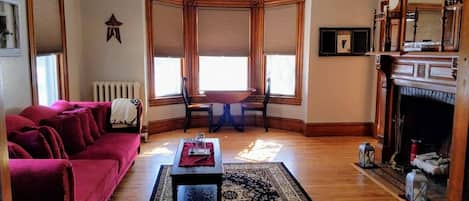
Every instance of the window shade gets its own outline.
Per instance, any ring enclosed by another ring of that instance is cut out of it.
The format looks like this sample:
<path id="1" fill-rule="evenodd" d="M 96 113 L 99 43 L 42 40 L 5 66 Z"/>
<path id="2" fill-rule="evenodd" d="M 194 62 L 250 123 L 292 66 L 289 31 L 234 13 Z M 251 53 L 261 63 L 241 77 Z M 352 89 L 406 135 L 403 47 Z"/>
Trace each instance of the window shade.
<path id="1" fill-rule="evenodd" d="M 204 56 L 248 56 L 250 47 L 250 9 L 234 8 L 198 8 L 198 43 L 199 55 Z"/>
<path id="2" fill-rule="evenodd" d="M 296 54 L 297 32 L 297 7 L 296 3 L 291 5 L 285 5 L 265 8 L 264 25 L 264 52 L 267 54 L 281 54 L 294 55 Z"/>
<path id="3" fill-rule="evenodd" d="M 184 57 L 183 24 L 183 8 L 180 6 L 165 4 L 158 2 L 152 2 L 152 14 L 153 28 L 152 32 L 153 36 L 153 40 L 154 56 L 165 57 Z"/>
<path id="4" fill-rule="evenodd" d="M 34 16 L 35 38 L 36 42 L 36 49 L 38 54 L 57 52 L 62 52 L 63 50 L 62 40 L 61 19 L 59 4 L 59 0 L 34 0 L 33 4 L 34 8 L 33 14 Z"/>

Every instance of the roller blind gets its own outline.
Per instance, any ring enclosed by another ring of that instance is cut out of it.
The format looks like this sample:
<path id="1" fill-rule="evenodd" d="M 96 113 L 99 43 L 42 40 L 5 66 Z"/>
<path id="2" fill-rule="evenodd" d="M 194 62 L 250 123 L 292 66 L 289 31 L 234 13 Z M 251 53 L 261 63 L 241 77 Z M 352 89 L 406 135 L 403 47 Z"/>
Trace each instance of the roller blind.
<path id="1" fill-rule="evenodd" d="M 44 53 L 61 52 L 63 51 L 62 38 L 60 9 L 58 0 L 34 0 L 33 4 L 34 12 L 33 10 L 34 20 L 35 33 L 36 45 L 36 49 L 38 54 Z"/>
<path id="2" fill-rule="evenodd" d="M 264 25 L 264 52 L 267 54 L 283 54 L 294 55 L 296 54 L 297 32 L 297 7 L 296 3 L 291 5 L 285 5 L 265 8 Z"/>
<path id="3" fill-rule="evenodd" d="M 167 57 L 184 57 L 183 30 L 183 10 L 182 6 L 171 5 L 158 2 L 152 2 L 152 14 L 153 28 L 152 32 L 153 36 L 153 40 L 154 56 Z"/>
<path id="4" fill-rule="evenodd" d="M 234 8 L 198 8 L 198 43 L 199 55 L 204 56 L 248 56 L 250 47 L 250 9 Z"/>

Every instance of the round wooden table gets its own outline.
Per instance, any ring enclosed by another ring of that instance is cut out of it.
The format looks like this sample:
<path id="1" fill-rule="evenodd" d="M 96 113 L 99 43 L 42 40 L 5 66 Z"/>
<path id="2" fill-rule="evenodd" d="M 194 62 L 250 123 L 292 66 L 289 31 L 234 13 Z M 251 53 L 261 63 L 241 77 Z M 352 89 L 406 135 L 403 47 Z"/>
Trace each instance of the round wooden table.
<path id="1" fill-rule="evenodd" d="M 235 91 L 205 91 L 205 94 L 208 101 L 211 102 L 224 104 L 223 113 L 218 122 L 212 132 L 216 132 L 222 127 L 226 124 L 230 125 L 238 131 L 242 132 L 243 128 L 236 123 L 231 113 L 231 104 L 239 103 L 243 101 L 249 97 L 252 93 L 256 91 L 255 89 L 247 89 L 249 90 Z"/>

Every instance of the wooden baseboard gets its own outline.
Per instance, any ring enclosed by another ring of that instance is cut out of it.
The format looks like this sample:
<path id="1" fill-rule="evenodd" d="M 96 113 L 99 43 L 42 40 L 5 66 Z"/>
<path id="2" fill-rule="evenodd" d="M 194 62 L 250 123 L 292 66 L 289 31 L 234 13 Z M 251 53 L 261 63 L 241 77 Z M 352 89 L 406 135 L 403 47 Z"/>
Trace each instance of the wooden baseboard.
<path id="1" fill-rule="evenodd" d="M 305 129 L 304 134 L 307 136 L 364 136 L 372 136 L 373 132 L 373 123 L 369 122 L 359 122 L 355 123 L 307 123 Z"/>
<path id="2" fill-rule="evenodd" d="M 372 123 L 309 123 L 305 124 L 302 120 L 277 117 L 268 117 L 268 124 L 269 128 L 280 129 L 295 132 L 302 133 L 306 136 L 363 136 L 372 135 L 373 125 Z M 179 129 L 183 129 L 184 122 L 184 118 L 175 118 L 171 119 L 159 120 L 149 122 L 148 130 L 149 134 L 155 134 Z M 245 118 L 246 126 L 263 127 L 264 123 L 262 116 L 258 115 L 247 115 Z M 208 126 L 208 116 L 194 116 L 192 117 L 191 128 L 202 128 Z M 234 116 L 235 121 L 239 121 L 241 116 Z M 220 116 L 215 116 L 213 122 L 217 122 Z"/>

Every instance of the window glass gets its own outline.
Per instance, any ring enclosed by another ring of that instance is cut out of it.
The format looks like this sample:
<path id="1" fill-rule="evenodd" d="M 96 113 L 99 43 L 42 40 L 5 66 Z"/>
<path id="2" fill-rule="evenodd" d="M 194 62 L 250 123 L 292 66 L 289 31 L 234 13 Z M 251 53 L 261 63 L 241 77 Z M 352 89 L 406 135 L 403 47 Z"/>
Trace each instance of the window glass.
<path id="1" fill-rule="evenodd" d="M 158 97 L 166 96 L 175 95 L 181 94 L 181 58 L 158 57 L 154 57 L 154 71 L 155 95 Z"/>
<path id="2" fill-rule="evenodd" d="M 54 55 L 40 56 L 36 57 L 37 78 L 38 88 L 38 100 L 40 105 L 50 106 L 53 103 L 59 99 L 58 75 L 57 68 L 58 70 L 57 61 L 57 55 L 53 54 Z"/>
<path id="3" fill-rule="evenodd" d="M 199 56 L 199 89 L 200 93 L 204 93 L 204 91 L 211 90 L 247 90 L 248 86 L 248 57 L 227 57 L 203 56 Z"/>
<path id="4" fill-rule="evenodd" d="M 295 94 L 295 83 L 296 83 L 295 79 L 296 71 L 295 73 L 296 65 L 296 59 L 295 55 L 266 55 L 266 77 L 271 79 L 271 94 L 279 95 L 294 96 Z"/>

